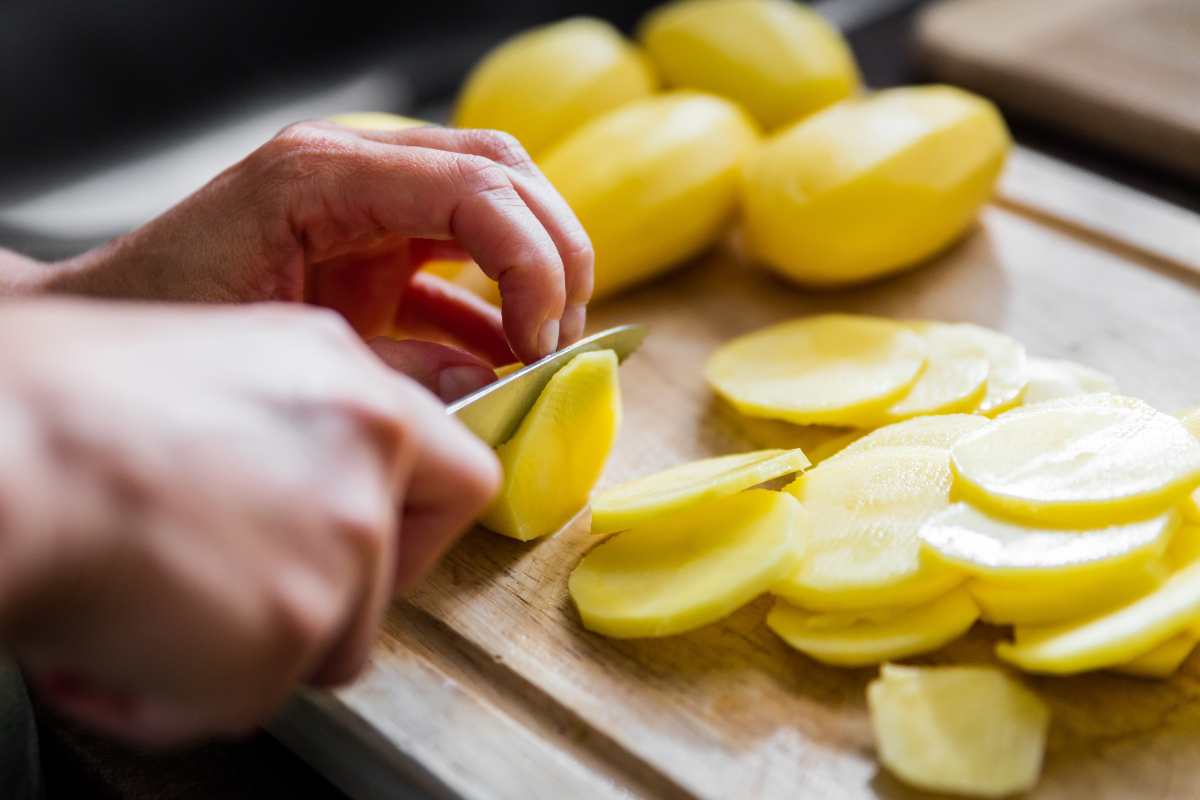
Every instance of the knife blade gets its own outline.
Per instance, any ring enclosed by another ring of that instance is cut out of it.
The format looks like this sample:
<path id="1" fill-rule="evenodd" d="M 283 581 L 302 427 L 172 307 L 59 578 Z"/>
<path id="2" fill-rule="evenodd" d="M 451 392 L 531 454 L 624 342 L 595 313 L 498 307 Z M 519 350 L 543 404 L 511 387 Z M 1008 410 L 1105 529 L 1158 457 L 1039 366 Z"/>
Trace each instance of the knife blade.
<path id="1" fill-rule="evenodd" d="M 648 331 L 645 325 L 628 324 L 598 332 L 538 361 L 528 365 L 483 388 L 452 403 L 447 408 L 447 412 L 455 416 L 488 445 L 494 448 L 511 438 L 520 422 L 528 412 L 553 375 L 577 355 L 585 352 L 612 349 L 620 362 L 639 348 Z"/>

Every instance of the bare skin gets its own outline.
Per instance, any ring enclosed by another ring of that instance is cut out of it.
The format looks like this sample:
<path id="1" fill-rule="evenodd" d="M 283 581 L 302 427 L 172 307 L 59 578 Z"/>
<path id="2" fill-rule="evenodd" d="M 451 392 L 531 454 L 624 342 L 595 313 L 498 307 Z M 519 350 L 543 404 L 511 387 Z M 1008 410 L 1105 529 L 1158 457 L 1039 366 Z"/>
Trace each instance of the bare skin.
<path id="1" fill-rule="evenodd" d="M 509 136 L 429 127 L 381 134 L 313 123 L 291 127 L 184 202 L 138 231 L 69 262 L 46 266 L 0 251 L 0 368 L 0 567 L 0 640 L 18 655 L 44 697 L 64 712 L 113 735 L 153 746 L 246 730 L 267 717 L 299 684 L 328 685 L 347 682 L 361 671 L 389 599 L 416 584 L 493 497 L 501 477 L 493 453 L 450 417 L 441 405 L 494 379 L 493 363 L 535 359 L 581 336 L 591 284 L 591 246 L 573 214 Z M 425 257 L 467 253 L 501 285 L 501 311 L 417 270 Z M 440 342 L 377 338 L 399 330 Z"/>

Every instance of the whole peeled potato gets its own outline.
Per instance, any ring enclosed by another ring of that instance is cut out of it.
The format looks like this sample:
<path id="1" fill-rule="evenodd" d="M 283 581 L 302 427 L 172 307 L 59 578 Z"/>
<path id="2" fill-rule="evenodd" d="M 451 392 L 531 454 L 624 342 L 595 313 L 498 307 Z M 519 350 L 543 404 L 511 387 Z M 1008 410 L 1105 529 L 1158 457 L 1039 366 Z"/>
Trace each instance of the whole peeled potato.
<path id="1" fill-rule="evenodd" d="M 542 170 L 575 211 L 592 240 L 595 254 L 595 299 L 655 275 L 711 246 L 721 236 L 735 209 L 740 169 L 760 138 L 753 122 L 737 105 L 718 97 L 692 92 L 674 92 L 631 103 L 583 126 L 540 160 Z"/>
<path id="2" fill-rule="evenodd" d="M 852 54 L 841 34 L 817 13 L 791 0 L 685 0 L 665 6 L 649 15 L 640 28 L 640 39 L 667 84 L 714 93 L 740 102 L 767 130 L 794 121 L 857 92 L 860 78 Z"/>
<path id="3" fill-rule="evenodd" d="M 419 127 L 433 124 L 424 121 L 387 112 L 373 111 L 343 113 L 329 117 L 329 121 L 347 127 L 363 130 L 382 131 L 401 130 L 414 127 Z"/>
<path id="4" fill-rule="evenodd" d="M 778 133 L 760 147 L 745 169 L 741 186 L 747 243 L 753 255 L 781 274 L 805 285 L 836 286 L 863 282 L 904 269 L 939 251 L 962 233 L 991 194 L 1011 142 L 1002 118 L 990 101 L 948 85 L 892 89 L 838 104 Z"/>
<path id="5" fill-rule="evenodd" d="M 506 41 L 487 54 L 470 73 L 458 101 L 453 123 L 458 127 L 499 129 L 514 135 L 534 157 L 583 123 L 630 101 L 650 95 L 657 88 L 657 79 L 644 54 L 608 23 L 594 18 L 573 18 L 529 30 Z"/>

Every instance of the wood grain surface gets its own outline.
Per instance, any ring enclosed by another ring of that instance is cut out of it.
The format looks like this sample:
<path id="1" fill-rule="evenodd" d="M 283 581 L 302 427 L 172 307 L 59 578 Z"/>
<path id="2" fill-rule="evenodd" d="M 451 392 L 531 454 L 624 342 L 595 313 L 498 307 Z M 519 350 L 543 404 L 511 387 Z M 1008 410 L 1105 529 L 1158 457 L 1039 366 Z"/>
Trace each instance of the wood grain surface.
<path id="1" fill-rule="evenodd" d="M 1200 175 L 1200 2 L 1185 0 L 951 0 L 934 5 L 921 15 L 917 27 L 918 48 L 924 62 L 940 79 L 975 89 L 1008 107 L 1178 172 Z"/>
<path id="2" fill-rule="evenodd" d="M 469 533 L 413 599 L 395 606 L 366 680 L 337 694 L 301 697 L 274 726 L 275 733 L 357 798 L 390 797 L 397 774 L 414 775 L 434 795 L 476 798 L 922 798 L 880 771 L 873 755 L 863 689 L 876 671 L 827 668 L 788 648 L 764 626 L 765 598 L 723 621 L 687 635 L 658 640 L 612 641 L 583 630 L 566 594 L 566 575 L 595 541 L 582 517 L 556 536 L 522 544 L 478 530 Z M 637 321 L 652 327 L 645 345 L 620 370 L 626 416 L 605 484 L 695 458 L 751 448 L 740 419 L 715 401 L 701 379 L 702 364 L 719 342 L 772 322 L 829 309 L 894 316 L 973 321 L 1014 334 L 1036 355 L 1072 358 L 1113 373 L 1125 389 L 1171 412 L 1200 402 L 1200 249 L 1183 246 L 1200 235 L 1200 220 L 1191 215 L 1161 214 L 1157 203 L 1125 190 L 1105 196 L 1109 188 L 1061 165 L 1017 154 L 1004 181 L 1000 202 L 986 209 L 975 229 L 951 249 L 917 270 L 862 289 L 824 293 L 805 292 L 739 260 L 732 246 L 595 310 L 590 328 Z M 1200 797 L 1200 657 L 1195 657 L 1169 682 L 1153 682 L 1106 674 L 1029 680 L 1054 711 L 1044 778 L 1032 796 L 1043 800 Z M 979 625 L 969 636 L 921 662 L 989 662 L 998 631 Z M 1164 251 L 1147 231 L 1157 224 L 1179 240 Z M 1107 202 L 1133 209 L 1125 219 L 1094 214 Z M 1037 187 L 1055 186 L 1055 197 L 1039 203 Z"/>

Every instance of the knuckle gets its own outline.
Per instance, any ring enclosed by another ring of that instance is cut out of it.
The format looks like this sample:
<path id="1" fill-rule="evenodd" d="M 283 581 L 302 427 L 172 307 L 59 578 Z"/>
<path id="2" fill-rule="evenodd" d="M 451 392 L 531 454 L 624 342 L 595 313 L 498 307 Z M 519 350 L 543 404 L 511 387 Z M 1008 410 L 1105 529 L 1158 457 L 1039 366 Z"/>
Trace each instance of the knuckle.
<path id="1" fill-rule="evenodd" d="M 507 191 L 515 193 L 508 175 L 500 165 L 491 159 L 483 156 L 471 155 L 466 155 L 454 160 L 459 173 L 458 177 L 470 193 L 480 194 Z"/>
<path id="2" fill-rule="evenodd" d="M 256 152 L 262 171 L 271 179 L 282 182 L 310 179 L 328 164 L 332 152 L 337 149 L 330 137 L 328 128 L 317 122 L 305 121 L 291 124 L 282 129 Z"/>
<path id="3" fill-rule="evenodd" d="M 340 593 L 334 582 L 314 569 L 279 570 L 270 589 L 270 604 L 274 630 L 280 641 L 278 652 L 282 654 L 305 654 L 318 650 L 334 637 L 341 615 Z"/>
<path id="4" fill-rule="evenodd" d="M 493 130 L 480 130 L 472 133 L 476 147 L 494 161 L 514 167 L 522 168 L 532 164 L 532 160 L 523 146 L 515 136 L 505 131 Z"/>

